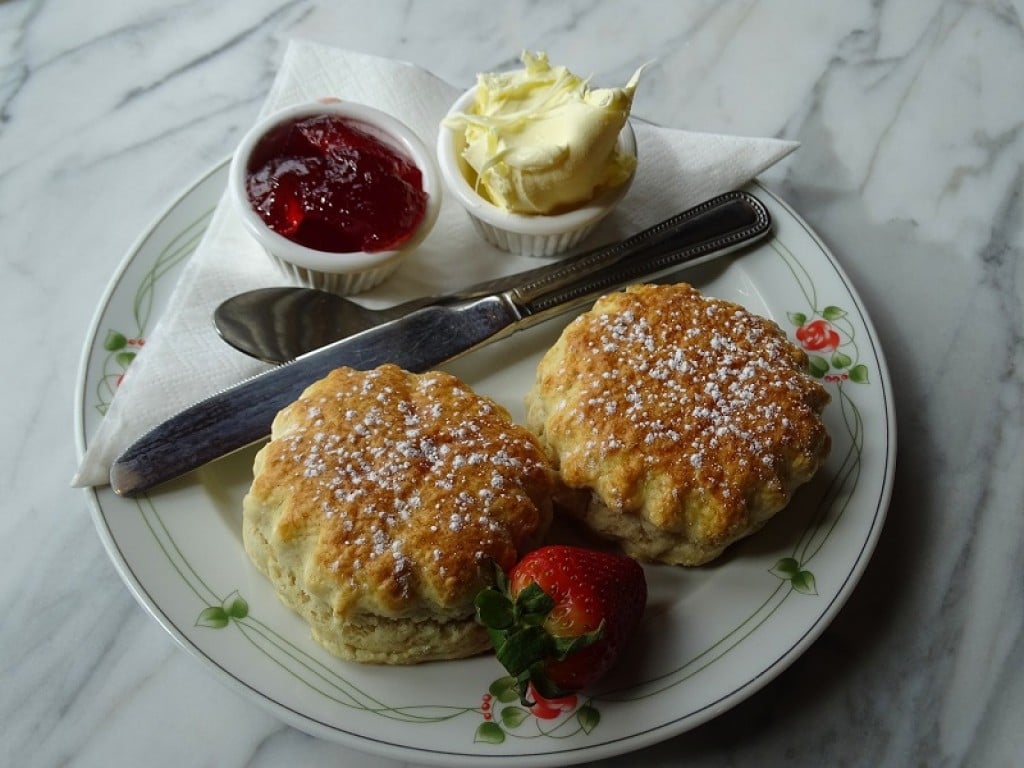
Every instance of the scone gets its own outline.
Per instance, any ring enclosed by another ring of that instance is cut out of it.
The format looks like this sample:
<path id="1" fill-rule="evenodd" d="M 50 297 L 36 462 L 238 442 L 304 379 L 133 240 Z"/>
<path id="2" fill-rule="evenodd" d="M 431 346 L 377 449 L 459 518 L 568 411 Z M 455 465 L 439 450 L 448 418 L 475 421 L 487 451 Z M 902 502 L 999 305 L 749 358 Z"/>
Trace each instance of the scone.
<path id="1" fill-rule="evenodd" d="M 365 373 L 342 367 L 308 388 L 299 399 L 276 415 L 270 442 L 256 454 L 253 485 L 244 500 L 243 539 L 251 560 L 272 582 L 281 600 L 309 621 L 314 639 L 339 657 L 359 661 L 402 664 L 469 656 L 490 648 L 485 631 L 474 620 L 473 598 L 489 581 L 492 569 L 482 567 L 489 557 L 507 570 L 542 538 L 551 522 L 551 494 L 557 476 L 536 439 L 498 404 L 476 393 L 452 375 L 438 372 L 416 375 L 389 364 Z"/>
<path id="2" fill-rule="evenodd" d="M 619 542 L 626 553 L 638 559 L 685 565 L 699 565 L 718 557 L 729 544 L 755 531 L 787 504 L 796 488 L 811 478 L 829 451 L 830 440 L 820 415 L 831 396 L 805 371 L 806 355 L 773 323 L 736 304 L 704 296 L 687 284 L 672 285 L 638 285 L 600 299 L 591 310 L 573 321 L 539 363 L 536 382 L 527 396 L 527 425 L 538 435 L 568 488 L 583 489 L 583 502 L 570 511 L 599 536 Z"/>

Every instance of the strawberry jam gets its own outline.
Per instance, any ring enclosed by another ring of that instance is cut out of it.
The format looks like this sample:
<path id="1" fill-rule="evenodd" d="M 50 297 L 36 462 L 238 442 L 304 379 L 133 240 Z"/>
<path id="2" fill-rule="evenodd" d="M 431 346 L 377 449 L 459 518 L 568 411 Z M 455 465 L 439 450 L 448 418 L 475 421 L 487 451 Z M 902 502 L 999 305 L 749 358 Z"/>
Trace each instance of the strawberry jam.
<path id="1" fill-rule="evenodd" d="M 327 252 L 383 251 L 400 247 L 414 232 L 426 213 L 427 195 L 423 189 L 421 172 L 411 160 L 367 131 L 353 120 L 331 115 L 318 115 L 284 122 L 274 127 L 254 148 L 247 167 L 246 189 L 250 203 L 270 228 L 301 245 Z"/>

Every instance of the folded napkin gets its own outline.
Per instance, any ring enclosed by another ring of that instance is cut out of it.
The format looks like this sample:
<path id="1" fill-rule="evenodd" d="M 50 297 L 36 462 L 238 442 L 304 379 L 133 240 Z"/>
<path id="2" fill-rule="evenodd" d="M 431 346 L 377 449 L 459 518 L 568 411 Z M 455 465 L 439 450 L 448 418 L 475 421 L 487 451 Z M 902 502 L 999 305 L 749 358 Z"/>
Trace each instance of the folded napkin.
<path id="1" fill-rule="evenodd" d="M 219 338 L 212 324 L 212 312 L 221 301 L 241 291 L 282 284 L 282 277 L 241 226 L 223 197 L 202 242 L 187 263 L 163 314 L 126 374 L 86 451 L 73 482 L 75 486 L 106 485 L 112 461 L 139 436 L 184 407 L 270 367 L 232 349 Z M 717 194 L 738 188 L 794 150 L 797 144 L 773 139 L 732 137 L 672 130 L 635 120 L 639 160 L 637 174 L 627 197 L 584 246 L 588 248 L 639 231 Z M 344 51 L 304 41 L 291 41 L 263 109 L 264 114 L 294 104 L 331 96 L 376 107 L 401 119 L 431 148 L 435 144 L 439 122 L 461 90 L 407 63 Z M 433 231 L 397 275 L 358 300 L 375 307 L 417 296 L 450 291 L 469 284 L 538 266 L 537 259 L 506 254 L 482 242 L 456 201 L 445 200 Z"/>

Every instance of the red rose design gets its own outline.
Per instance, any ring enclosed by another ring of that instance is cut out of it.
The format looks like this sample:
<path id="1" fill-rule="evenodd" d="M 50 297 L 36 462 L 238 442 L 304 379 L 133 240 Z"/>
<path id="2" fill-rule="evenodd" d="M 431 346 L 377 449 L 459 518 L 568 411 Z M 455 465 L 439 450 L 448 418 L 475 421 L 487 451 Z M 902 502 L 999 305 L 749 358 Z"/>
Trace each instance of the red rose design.
<path id="1" fill-rule="evenodd" d="M 826 321 L 822 319 L 817 319 L 802 326 L 797 329 L 795 335 L 805 349 L 811 351 L 832 352 L 840 345 L 840 337 L 837 331 Z"/>
<path id="2" fill-rule="evenodd" d="M 540 696 L 530 683 L 528 693 L 535 702 L 530 708 L 530 712 L 536 717 L 542 719 L 555 719 L 565 712 L 573 711 L 577 703 L 577 697 L 574 693 L 563 697 L 550 699 Z"/>

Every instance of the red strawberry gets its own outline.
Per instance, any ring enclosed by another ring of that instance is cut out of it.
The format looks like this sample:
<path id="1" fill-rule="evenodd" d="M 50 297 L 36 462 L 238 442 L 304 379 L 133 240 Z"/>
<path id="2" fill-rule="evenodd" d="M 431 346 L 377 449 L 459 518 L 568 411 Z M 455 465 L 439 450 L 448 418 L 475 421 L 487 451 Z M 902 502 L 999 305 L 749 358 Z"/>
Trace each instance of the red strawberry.
<path id="1" fill-rule="evenodd" d="M 550 700 L 589 686 L 608 671 L 635 630 L 646 606 L 647 586 L 643 570 L 636 561 L 623 555 L 562 545 L 550 545 L 531 552 L 516 564 L 507 577 L 497 568 L 496 587 L 482 591 L 476 598 L 477 618 L 487 628 L 498 659 L 515 679 L 522 703 L 530 706 L 529 687 L 531 683 L 539 695 Z"/>

